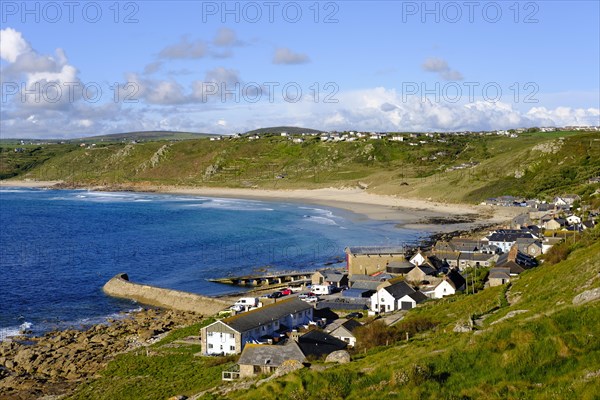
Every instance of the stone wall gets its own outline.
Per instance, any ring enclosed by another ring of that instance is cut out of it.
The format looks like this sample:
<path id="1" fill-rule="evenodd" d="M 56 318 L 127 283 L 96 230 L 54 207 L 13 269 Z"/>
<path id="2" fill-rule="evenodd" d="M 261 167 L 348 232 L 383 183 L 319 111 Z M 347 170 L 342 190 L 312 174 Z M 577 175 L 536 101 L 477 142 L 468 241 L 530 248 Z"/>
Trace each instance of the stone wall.
<path id="1" fill-rule="evenodd" d="M 108 295 L 137 301 L 137 302 L 163 308 L 197 313 L 206 316 L 211 316 L 227 308 L 232 304 L 223 300 L 186 292 L 144 285 L 130 282 L 127 274 L 122 273 L 115 276 L 104 285 L 103 290 Z"/>

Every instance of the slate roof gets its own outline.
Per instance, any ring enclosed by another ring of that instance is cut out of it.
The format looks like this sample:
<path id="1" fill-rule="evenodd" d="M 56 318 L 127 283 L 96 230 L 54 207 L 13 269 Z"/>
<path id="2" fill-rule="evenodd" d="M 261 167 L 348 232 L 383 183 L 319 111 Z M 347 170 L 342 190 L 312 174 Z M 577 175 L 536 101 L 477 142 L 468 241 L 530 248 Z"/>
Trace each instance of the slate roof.
<path id="1" fill-rule="evenodd" d="M 460 289 L 463 285 L 465 285 L 466 281 L 462 275 L 457 271 L 457 270 L 453 269 L 448 272 L 448 273 L 446 277 L 448 281 L 456 290 Z"/>
<path id="2" fill-rule="evenodd" d="M 488 279 L 510 279 L 510 268 L 492 268 L 489 274 Z"/>
<path id="3" fill-rule="evenodd" d="M 402 281 L 383 288 L 385 290 L 390 294 L 397 300 L 405 296 L 405 295 L 409 295 L 415 292 L 413 288 L 405 282 Z"/>
<path id="4" fill-rule="evenodd" d="M 533 238 L 533 234 L 531 232 L 511 230 L 504 230 L 502 231 L 497 231 L 491 234 L 488 238 L 490 242 L 515 242 L 519 238 Z"/>
<path id="5" fill-rule="evenodd" d="M 247 365 L 268 365 L 276 367 L 281 365 L 285 360 L 297 360 L 301 362 L 305 362 L 306 358 L 297 343 L 293 341 L 289 341 L 284 345 L 268 345 L 246 344 L 238 362 L 238 364 Z"/>
<path id="6" fill-rule="evenodd" d="M 495 257 L 495 254 L 483 253 L 461 253 L 460 258 L 460 260 L 484 261 L 489 261 Z"/>
<path id="7" fill-rule="evenodd" d="M 404 247 L 392 246 L 354 246 L 350 247 L 346 247 L 346 251 L 352 254 L 368 255 L 369 254 L 379 255 L 396 254 L 404 254 L 406 249 Z"/>
<path id="8" fill-rule="evenodd" d="M 312 355 L 318 357 L 329 354 L 335 351 L 344 349 L 348 346 L 346 342 L 319 330 L 314 329 L 303 335 L 298 340 L 298 344 L 303 353 L 307 356 Z"/>
<path id="9" fill-rule="evenodd" d="M 386 267 L 386 271 L 390 273 L 403 274 L 410 272 L 414 267 L 415 266 L 408 261 L 404 260 L 402 261 L 390 261 Z"/>
<path id="10" fill-rule="evenodd" d="M 327 269 L 325 270 L 320 270 L 316 272 L 319 272 L 322 276 L 323 274 L 324 280 L 325 280 L 329 282 L 338 282 L 342 281 L 346 276 L 347 278 L 347 274 L 341 272 L 336 270 Z"/>
<path id="11" fill-rule="evenodd" d="M 408 295 L 417 303 L 420 303 L 428 299 L 428 297 L 423 293 L 419 290 L 420 291 L 416 291 L 413 293 Z"/>
<path id="12" fill-rule="evenodd" d="M 312 309 L 312 305 L 295 297 L 293 297 L 265 306 L 221 320 L 228 326 L 241 333 L 272 322 L 277 321 L 288 315 L 307 310 Z"/>

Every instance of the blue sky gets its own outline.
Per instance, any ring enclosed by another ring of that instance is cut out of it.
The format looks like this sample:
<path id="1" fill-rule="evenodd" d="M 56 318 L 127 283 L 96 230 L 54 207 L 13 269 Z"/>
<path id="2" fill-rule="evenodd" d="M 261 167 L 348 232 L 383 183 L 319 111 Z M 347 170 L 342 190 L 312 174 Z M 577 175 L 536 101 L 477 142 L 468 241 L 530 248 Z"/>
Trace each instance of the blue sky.
<path id="1" fill-rule="evenodd" d="M 164 1 L 96 2 L 28 2 L 6 1 L 2 3 L 0 50 L 2 74 L 2 106 L 0 126 L 3 137 L 70 137 L 138 130 L 162 129 L 231 134 L 265 126 L 294 125 L 327 130 L 356 129 L 382 131 L 438 131 L 500 129 L 528 126 L 600 125 L 600 10 L 598 1 L 421 2 L 399 1 L 279 2 Z"/>

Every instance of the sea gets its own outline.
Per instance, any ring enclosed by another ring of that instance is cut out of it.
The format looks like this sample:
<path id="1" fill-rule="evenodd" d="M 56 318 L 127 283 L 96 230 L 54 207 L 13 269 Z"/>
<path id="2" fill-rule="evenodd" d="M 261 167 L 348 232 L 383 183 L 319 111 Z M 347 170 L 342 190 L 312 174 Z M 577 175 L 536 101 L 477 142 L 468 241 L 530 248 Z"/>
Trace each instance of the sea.
<path id="1" fill-rule="evenodd" d="M 131 281 L 206 295 L 219 295 L 240 292 L 242 288 L 211 282 L 207 279 L 270 271 L 311 270 L 345 265 L 345 247 L 356 245 L 393 245 L 416 244 L 427 237 L 426 232 L 397 228 L 398 221 L 373 221 L 363 216 L 339 209 L 300 203 L 129 192 L 102 192 L 82 190 L 56 190 L 2 187 L 0 191 L 0 341 L 26 330 L 38 335 L 53 330 L 87 327 L 141 308 L 136 302 L 109 297 L 102 292 L 102 286 L 117 273 L 126 272 Z"/>

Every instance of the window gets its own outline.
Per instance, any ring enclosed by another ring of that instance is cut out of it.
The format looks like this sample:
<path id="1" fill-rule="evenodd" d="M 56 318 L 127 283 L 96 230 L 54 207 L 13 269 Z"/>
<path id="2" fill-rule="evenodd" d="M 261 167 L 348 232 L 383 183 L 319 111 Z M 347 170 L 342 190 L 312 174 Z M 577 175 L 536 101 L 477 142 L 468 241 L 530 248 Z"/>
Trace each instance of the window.
<path id="1" fill-rule="evenodd" d="M 230 349 L 231 351 L 235 351 L 235 346 L 233 345 L 229 347 L 231 348 Z"/>
<path id="2" fill-rule="evenodd" d="M 214 336 L 213 335 L 213 332 L 208 332 L 207 336 L 210 337 Z"/>
<path id="3" fill-rule="evenodd" d="M 208 347 L 210 349 L 214 348 L 213 347 L 213 344 L 210 344 L 209 342 Z"/>

